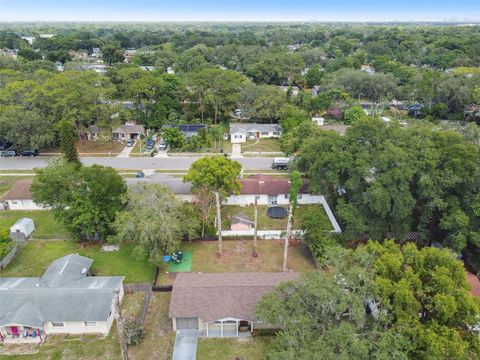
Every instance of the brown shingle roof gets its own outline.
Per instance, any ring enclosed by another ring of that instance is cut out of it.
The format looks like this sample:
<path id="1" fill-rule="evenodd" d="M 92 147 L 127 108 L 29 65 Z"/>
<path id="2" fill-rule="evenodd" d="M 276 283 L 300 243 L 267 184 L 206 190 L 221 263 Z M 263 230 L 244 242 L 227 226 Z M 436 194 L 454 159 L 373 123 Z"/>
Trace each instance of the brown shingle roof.
<path id="1" fill-rule="evenodd" d="M 467 279 L 471 285 L 472 286 L 471 293 L 472 295 L 476 297 L 480 297 L 480 281 L 478 277 L 472 273 L 468 272 L 467 273 Z"/>
<path id="2" fill-rule="evenodd" d="M 299 273 L 178 273 L 174 283 L 170 304 L 169 317 L 197 317 L 206 322 L 229 317 L 253 321 L 255 308 L 258 301 L 280 283 L 298 278 Z"/>
<path id="3" fill-rule="evenodd" d="M 290 190 L 290 181 L 287 179 L 274 178 L 274 177 L 266 175 L 254 175 L 240 180 L 242 187 L 240 194 L 243 195 L 260 195 L 264 194 L 269 195 L 273 195 L 288 194 Z M 301 189 L 300 188 L 300 193 L 307 193 L 308 183 L 306 180 L 303 180 L 303 185 Z"/>
<path id="4" fill-rule="evenodd" d="M 27 200 L 32 199 L 32 195 L 30 189 L 31 186 L 33 181 L 31 180 L 19 180 L 14 183 L 14 184 L 11 189 L 4 194 L 1 198 L 1 200 Z"/>

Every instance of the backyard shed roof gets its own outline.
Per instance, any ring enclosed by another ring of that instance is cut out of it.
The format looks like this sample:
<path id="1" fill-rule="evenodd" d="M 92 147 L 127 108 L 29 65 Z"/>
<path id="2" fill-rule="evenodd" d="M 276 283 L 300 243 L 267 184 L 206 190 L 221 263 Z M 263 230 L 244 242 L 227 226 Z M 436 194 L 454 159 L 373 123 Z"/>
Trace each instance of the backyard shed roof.
<path id="1" fill-rule="evenodd" d="M 178 273 L 173 286 L 169 312 L 169 317 L 173 318 L 180 317 L 197 317 L 207 322 L 229 317 L 254 321 L 255 306 L 261 297 L 283 282 L 298 279 L 299 273 L 281 273 Z"/>
<path id="2" fill-rule="evenodd" d="M 12 188 L 8 191 L 2 196 L 1 200 L 27 200 L 32 199 L 32 195 L 30 190 L 33 180 L 18 180 L 13 184 Z"/>

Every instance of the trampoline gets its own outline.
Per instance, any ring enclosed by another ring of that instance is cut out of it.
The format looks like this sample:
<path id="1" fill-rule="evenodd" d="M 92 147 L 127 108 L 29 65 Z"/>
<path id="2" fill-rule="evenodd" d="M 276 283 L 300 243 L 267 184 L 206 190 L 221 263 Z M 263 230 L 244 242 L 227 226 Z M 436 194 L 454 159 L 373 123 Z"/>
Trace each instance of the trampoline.
<path id="1" fill-rule="evenodd" d="M 286 208 L 279 206 L 272 206 L 267 209 L 267 215 L 272 218 L 283 218 L 287 216 L 288 215 L 288 211 Z"/>

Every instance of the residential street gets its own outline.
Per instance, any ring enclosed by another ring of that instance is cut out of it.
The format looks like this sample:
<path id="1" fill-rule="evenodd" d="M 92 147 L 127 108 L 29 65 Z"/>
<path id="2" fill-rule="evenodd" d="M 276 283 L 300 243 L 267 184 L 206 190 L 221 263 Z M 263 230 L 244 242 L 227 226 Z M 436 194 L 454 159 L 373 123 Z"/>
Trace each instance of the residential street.
<path id="1" fill-rule="evenodd" d="M 110 166 L 117 169 L 148 169 L 171 170 L 187 170 L 190 166 L 199 157 L 183 157 L 151 158 L 141 157 L 135 158 L 105 157 L 83 157 L 82 162 L 86 165 L 90 165 L 97 164 L 106 166 Z M 22 158 L 17 157 L 13 158 L 0 158 L 0 170 L 30 170 L 39 167 L 45 167 L 49 158 L 44 157 L 30 158 Z M 273 158 L 240 158 L 234 159 L 240 162 L 245 170 L 262 170 L 271 169 Z"/>

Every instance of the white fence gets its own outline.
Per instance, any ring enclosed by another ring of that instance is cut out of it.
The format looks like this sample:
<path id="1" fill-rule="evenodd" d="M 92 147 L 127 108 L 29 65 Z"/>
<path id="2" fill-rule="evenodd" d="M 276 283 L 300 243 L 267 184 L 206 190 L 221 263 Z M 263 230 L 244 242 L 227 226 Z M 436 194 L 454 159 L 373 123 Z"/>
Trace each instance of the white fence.
<path id="1" fill-rule="evenodd" d="M 322 205 L 326 213 L 333 228 L 330 232 L 341 233 L 342 231 L 339 225 L 324 196 L 315 196 L 316 202 L 314 202 Z M 256 235 L 260 238 L 265 239 L 280 239 L 286 236 L 286 230 L 258 230 Z M 222 230 L 222 236 L 231 237 L 237 237 L 254 236 L 254 229 L 250 229 L 248 230 Z M 303 230 L 293 230 L 292 235 L 295 239 L 303 236 Z"/>

